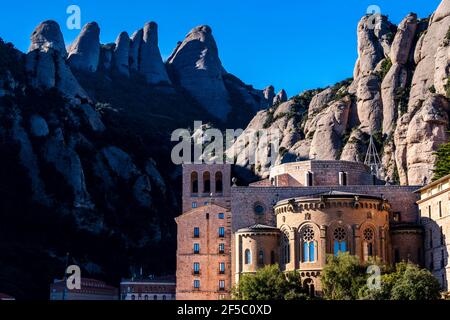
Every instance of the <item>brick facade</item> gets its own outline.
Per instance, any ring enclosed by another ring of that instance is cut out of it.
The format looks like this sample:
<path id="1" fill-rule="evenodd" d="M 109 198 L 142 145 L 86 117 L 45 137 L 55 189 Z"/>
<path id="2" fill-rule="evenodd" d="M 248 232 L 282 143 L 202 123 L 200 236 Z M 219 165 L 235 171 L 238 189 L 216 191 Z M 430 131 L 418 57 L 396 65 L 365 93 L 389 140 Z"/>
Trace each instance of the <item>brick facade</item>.
<path id="1" fill-rule="evenodd" d="M 425 265 L 435 276 L 441 283 L 444 290 L 450 290 L 450 266 L 449 262 L 450 238 L 450 175 L 434 182 L 418 191 L 421 199 L 417 202 L 419 207 L 422 223 L 424 227 L 424 235 Z"/>
<path id="2" fill-rule="evenodd" d="M 378 185 L 364 164 L 341 161 L 305 161 L 280 165 L 271 170 L 270 179 L 244 187 L 231 186 L 231 165 L 183 165 L 183 215 L 178 218 L 177 299 L 209 299 L 228 298 L 232 287 L 242 274 L 254 272 L 263 265 L 272 263 L 273 258 L 284 270 L 298 270 L 313 293 L 321 291 L 320 274 L 326 262 L 326 255 L 335 253 L 335 235 L 345 236 L 345 245 L 338 241 L 346 250 L 364 259 L 375 255 L 387 263 L 405 260 L 420 264 L 423 259 L 423 235 L 417 203 L 418 195 L 414 192 L 420 187 L 404 186 Z M 226 255 L 217 257 L 215 238 L 219 222 L 213 220 L 205 221 L 205 215 L 215 216 L 221 211 L 225 211 L 227 219 Z M 193 288 L 193 281 L 197 278 L 192 273 L 193 263 L 199 262 L 210 270 L 217 269 L 218 259 L 226 262 L 226 278 L 209 271 L 202 281 L 201 288 Z M 204 241 L 211 241 L 213 250 L 207 249 L 198 255 L 194 255 L 192 234 L 195 225 L 206 231 L 205 239 L 199 239 L 201 247 L 205 246 Z M 204 190 L 204 182 L 210 179 L 211 186 L 215 184 L 210 177 L 215 176 L 219 171 L 224 183 L 222 192 L 208 188 Z M 306 226 L 310 229 L 308 233 L 314 236 L 307 253 L 315 258 L 305 262 L 304 232 Z M 223 278 L 227 279 L 225 293 L 217 291 L 217 282 Z M 246 263 L 247 249 L 251 263 Z M 286 262 L 286 250 L 290 252 Z M 366 240 L 369 233 L 371 240 Z"/>

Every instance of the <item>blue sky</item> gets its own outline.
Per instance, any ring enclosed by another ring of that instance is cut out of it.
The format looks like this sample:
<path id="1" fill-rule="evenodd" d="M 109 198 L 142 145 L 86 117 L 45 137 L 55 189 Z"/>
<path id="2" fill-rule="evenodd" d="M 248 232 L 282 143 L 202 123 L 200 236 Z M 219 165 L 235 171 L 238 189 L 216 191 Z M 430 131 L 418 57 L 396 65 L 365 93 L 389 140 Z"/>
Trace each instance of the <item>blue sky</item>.
<path id="1" fill-rule="evenodd" d="M 408 12 L 415 12 L 421 17 L 428 17 L 437 7 L 441 0 L 343 0 L 339 1 L 323 0 L 308 1 L 298 0 L 225 0 L 194 1 L 188 0 L 126 0 L 122 1 L 98 0 L 42 0 L 38 1 L 2 1 L 0 15 L 0 37 L 15 44 L 23 52 L 28 48 L 30 35 L 35 26 L 44 20 L 53 19 L 60 23 L 66 42 L 70 44 L 80 31 L 72 31 L 65 28 L 67 16 L 66 10 L 69 5 L 75 4 L 81 7 L 82 24 L 92 21 L 97 21 L 101 28 L 101 39 L 103 43 L 113 42 L 121 31 L 133 32 L 144 25 L 146 21 L 156 21 L 159 25 L 160 50 L 165 58 L 169 55 L 178 41 L 183 39 L 190 29 L 197 25 L 206 24 L 211 26 L 218 45 L 222 62 L 227 70 L 258 89 L 272 83 L 277 89 L 285 88 L 290 96 L 294 95 L 306 89 L 326 86 L 352 76 L 353 67 L 357 56 L 356 27 L 360 17 L 364 15 L 370 5 L 378 5 L 383 14 L 389 15 L 391 21 L 398 24 Z"/>

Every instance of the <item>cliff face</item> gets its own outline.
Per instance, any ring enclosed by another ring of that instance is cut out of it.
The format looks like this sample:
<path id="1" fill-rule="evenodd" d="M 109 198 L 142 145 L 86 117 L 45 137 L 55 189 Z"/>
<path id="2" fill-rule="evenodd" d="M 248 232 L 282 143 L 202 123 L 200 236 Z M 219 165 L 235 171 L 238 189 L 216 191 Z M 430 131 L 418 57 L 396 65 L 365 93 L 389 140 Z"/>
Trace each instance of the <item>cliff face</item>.
<path id="1" fill-rule="evenodd" d="M 381 156 L 386 179 L 403 184 L 418 185 L 431 180 L 435 158 L 434 153 L 439 145 L 449 140 L 449 111 L 450 33 L 450 0 L 443 0 L 434 14 L 428 19 L 419 20 L 415 14 L 408 14 L 397 27 L 389 22 L 386 17 L 381 17 L 375 28 L 371 28 L 368 16 L 362 18 L 357 27 L 358 55 L 353 78 L 322 90 L 308 91 L 278 106 L 259 113 L 249 124 L 247 131 L 280 129 L 281 143 L 276 163 L 298 159 L 337 159 L 363 162 L 370 135 L 374 136 Z M 268 152 L 260 152 L 259 160 L 252 168 L 259 176 L 268 177 L 270 165 Z M 241 146 L 238 141 L 232 150 L 240 150 L 241 154 L 237 159 L 237 165 L 249 167 L 250 146 Z M 262 140 L 257 150 L 268 147 Z"/>

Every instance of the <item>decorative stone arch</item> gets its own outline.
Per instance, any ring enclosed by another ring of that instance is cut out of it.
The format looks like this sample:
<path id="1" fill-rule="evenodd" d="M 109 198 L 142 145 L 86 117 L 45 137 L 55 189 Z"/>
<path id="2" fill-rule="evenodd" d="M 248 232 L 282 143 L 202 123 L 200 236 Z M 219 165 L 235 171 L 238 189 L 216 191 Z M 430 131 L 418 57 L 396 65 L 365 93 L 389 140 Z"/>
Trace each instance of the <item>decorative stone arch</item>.
<path id="1" fill-rule="evenodd" d="M 193 194 L 198 194 L 199 192 L 199 177 L 198 172 L 194 171 L 191 173 L 190 184 L 190 192 Z"/>
<path id="2" fill-rule="evenodd" d="M 203 193 L 210 193 L 212 192 L 211 185 L 211 173 L 209 171 L 205 171 L 204 173 L 203 171 Z"/>
<path id="3" fill-rule="evenodd" d="M 367 261 L 371 257 L 375 257 L 380 255 L 378 250 L 380 241 L 379 237 L 378 228 L 371 222 L 366 221 L 365 223 L 361 224 L 359 228 L 359 232 L 361 244 L 360 249 L 361 247 L 361 251 L 359 254 L 363 261 Z"/>
<path id="4" fill-rule="evenodd" d="M 224 189 L 223 179 L 223 175 L 222 171 L 217 171 L 215 174 L 215 192 L 220 194 L 223 193 Z"/>
<path id="5" fill-rule="evenodd" d="M 316 224 L 312 222 L 308 221 L 303 223 L 299 225 L 297 233 L 298 242 L 297 240 L 299 256 L 300 263 L 306 263 L 310 264 L 319 262 L 321 257 L 319 250 L 323 250 L 319 246 L 321 242 L 321 232 L 320 227 Z"/>
<path id="6" fill-rule="evenodd" d="M 336 254 L 336 240 L 338 243 L 337 249 L 340 251 L 348 252 L 352 254 L 354 253 L 354 234 L 352 226 L 344 223 L 341 221 L 333 221 L 328 225 L 327 234 L 327 254 Z"/>
<path id="7" fill-rule="evenodd" d="M 291 240 L 291 236 L 294 231 L 289 225 L 284 224 L 279 228 L 281 232 L 279 247 L 280 249 L 280 266 L 284 269 L 286 269 L 286 265 L 291 263 L 293 261 L 295 254 L 293 257 L 291 250 L 291 248 L 295 248 L 296 243 L 295 238 Z"/>

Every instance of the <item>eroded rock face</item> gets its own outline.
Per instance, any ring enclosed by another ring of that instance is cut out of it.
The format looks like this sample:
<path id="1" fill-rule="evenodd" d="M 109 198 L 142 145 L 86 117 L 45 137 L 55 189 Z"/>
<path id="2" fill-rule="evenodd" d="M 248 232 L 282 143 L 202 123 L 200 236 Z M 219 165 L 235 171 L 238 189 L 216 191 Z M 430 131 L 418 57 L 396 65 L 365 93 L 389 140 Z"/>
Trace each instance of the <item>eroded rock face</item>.
<path id="1" fill-rule="evenodd" d="M 58 23 L 50 20 L 40 23 L 33 32 L 31 36 L 31 44 L 29 48 L 28 52 L 31 52 L 35 50 L 39 50 L 43 52 L 48 52 L 51 48 L 65 57 L 67 54 L 65 43 Z"/>
<path id="2" fill-rule="evenodd" d="M 100 29 L 97 23 L 93 22 L 85 25 L 82 30 L 80 34 L 74 42 L 69 48 L 68 61 L 69 65 L 74 68 L 90 72 L 96 72 L 98 68 L 100 56 Z"/>
<path id="3" fill-rule="evenodd" d="M 116 40 L 116 46 L 114 52 L 114 60 L 115 66 L 119 72 L 129 77 L 129 65 L 130 47 L 131 41 L 127 32 L 122 32 Z"/>
<path id="4" fill-rule="evenodd" d="M 34 31 L 31 37 L 31 41 L 30 50 L 26 58 L 26 69 L 28 73 L 30 83 L 35 87 L 47 89 L 56 87 L 67 97 L 71 99 L 87 98 L 87 94 L 73 75 L 65 60 L 66 51 L 61 51 L 64 44 L 63 37 L 58 25 L 51 21 L 40 24 Z"/>
<path id="5" fill-rule="evenodd" d="M 238 157 L 237 163 L 252 170 L 263 177 L 267 177 L 270 166 L 280 162 L 310 159 L 336 159 L 363 162 L 371 133 L 376 137 L 384 172 L 384 178 L 391 183 L 417 185 L 431 180 L 435 158 L 433 154 L 440 144 L 449 141 L 448 129 L 449 107 L 447 93 L 450 64 L 449 40 L 446 35 L 450 27 L 449 0 L 444 0 L 430 20 L 428 27 L 413 14 L 407 15 L 397 27 L 393 25 L 384 17 L 371 29 L 368 15 L 362 18 L 358 26 L 358 59 L 355 66 L 353 83 L 336 85 L 314 93 L 307 106 L 296 110 L 294 114 L 284 112 L 287 104 L 281 104 L 278 109 L 271 114 L 270 110 L 257 114 L 246 130 L 265 130 L 280 129 L 282 133 L 282 148 L 276 162 L 269 164 L 265 158 L 260 165 L 249 166 L 248 148 L 240 148 L 243 154 Z M 307 101 L 301 94 L 287 103 Z M 260 145 L 264 155 L 266 145 Z"/>
<path id="6" fill-rule="evenodd" d="M 208 26 L 200 26 L 191 30 L 177 50 L 168 61 L 168 64 L 175 75 L 176 81 L 198 100 L 206 110 L 221 119 L 226 119 L 231 110 L 231 106 L 228 102 L 230 97 L 225 87 L 223 77 L 225 72 L 220 59 L 216 43 L 213 37 L 211 28 Z"/>
<path id="7" fill-rule="evenodd" d="M 143 30 L 143 36 L 140 49 L 140 61 L 139 70 L 146 78 L 150 84 L 167 83 L 171 84 L 164 64 L 162 59 L 158 45 L 158 27 L 155 22 L 151 22 L 146 24 Z"/>
<path id="8" fill-rule="evenodd" d="M 288 99 L 286 91 L 283 89 L 276 95 L 273 101 L 273 103 L 274 105 L 286 102 L 288 101 Z"/>

